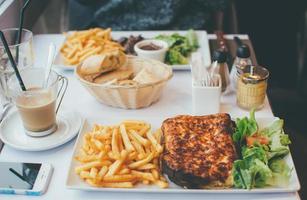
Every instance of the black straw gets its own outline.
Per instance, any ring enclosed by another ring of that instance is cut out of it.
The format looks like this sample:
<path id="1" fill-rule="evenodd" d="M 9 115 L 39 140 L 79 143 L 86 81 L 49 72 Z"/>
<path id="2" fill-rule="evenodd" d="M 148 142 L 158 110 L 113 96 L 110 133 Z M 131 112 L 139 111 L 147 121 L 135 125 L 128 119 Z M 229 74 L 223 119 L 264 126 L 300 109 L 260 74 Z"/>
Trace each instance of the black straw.
<path id="1" fill-rule="evenodd" d="M 8 45 L 4 35 L 2 31 L 0 31 L 0 36 L 6 52 L 8 56 L 9 60 L 10 61 L 12 66 L 14 70 L 20 85 L 21 89 L 24 91 L 26 91 L 26 88 L 23 82 L 19 72 L 16 64 L 14 60 Z"/>
<path id="2" fill-rule="evenodd" d="M 29 4 L 29 2 L 32 0 L 27 0 L 23 7 L 22 8 L 20 12 L 20 16 L 18 17 L 20 17 L 19 22 L 19 29 L 17 35 L 17 40 L 16 44 L 18 45 L 19 44 L 21 43 L 22 32 L 23 26 L 24 17 L 24 13 Z M 19 54 L 19 49 L 17 45 L 16 53 L 16 62 L 18 62 Z"/>

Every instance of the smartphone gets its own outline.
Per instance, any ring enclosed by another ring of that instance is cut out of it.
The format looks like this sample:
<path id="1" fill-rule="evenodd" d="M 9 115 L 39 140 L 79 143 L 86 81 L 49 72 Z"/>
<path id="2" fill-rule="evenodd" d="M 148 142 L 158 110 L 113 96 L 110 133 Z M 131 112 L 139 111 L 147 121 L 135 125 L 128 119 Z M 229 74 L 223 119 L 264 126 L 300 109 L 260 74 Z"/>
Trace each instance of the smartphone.
<path id="1" fill-rule="evenodd" d="M 32 163 L 5 162 L 0 162 L 0 194 L 19 194 L 37 196 L 42 195 L 46 190 L 48 186 L 53 170 L 52 166 L 50 164 Z"/>

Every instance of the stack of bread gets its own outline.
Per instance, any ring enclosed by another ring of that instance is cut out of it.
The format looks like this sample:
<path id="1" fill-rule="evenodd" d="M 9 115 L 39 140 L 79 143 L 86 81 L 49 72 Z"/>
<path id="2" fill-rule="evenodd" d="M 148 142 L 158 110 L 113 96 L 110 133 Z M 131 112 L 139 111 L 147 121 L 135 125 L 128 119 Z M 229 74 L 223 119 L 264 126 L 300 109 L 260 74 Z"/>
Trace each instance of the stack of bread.
<path id="1" fill-rule="evenodd" d="M 100 102 L 111 106 L 129 109 L 134 109 L 148 106 L 157 101 L 161 95 L 163 89 L 168 81 L 172 76 L 172 71 L 171 67 L 159 61 L 133 56 L 127 56 L 121 51 L 114 51 L 99 55 L 94 55 L 89 57 L 76 67 L 75 73 L 76 77 L 89 92 L 93 96 Z"/>
<path id="2" fill-rule="evenodd" d="M 151 71 L 146 68 L 144 68 L 136 73 L 131 66 L 127 66 L 127 58 L 125 54 L 119 50 L 109 52 L 102 55 L 95 55 L 91 56 L 84 60 L 80 67 L 79 72 L 82 77 L 86 80 L 93 83 L 100 84 L 107 84 L 127 86 L 135 86 L 139 84 L 144 84 L 156 82 L 159 80 Z"/>

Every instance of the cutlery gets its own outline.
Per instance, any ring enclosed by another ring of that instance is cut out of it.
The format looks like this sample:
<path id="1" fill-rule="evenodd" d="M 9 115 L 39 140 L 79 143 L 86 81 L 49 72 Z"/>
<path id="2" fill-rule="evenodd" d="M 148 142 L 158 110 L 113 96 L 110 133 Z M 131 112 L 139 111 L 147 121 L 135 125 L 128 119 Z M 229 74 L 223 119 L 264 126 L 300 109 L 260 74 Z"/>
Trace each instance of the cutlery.
<path id="1" fill-rule="evenodd" d="M 48 84 L 49 77 L 53 63 L 55 56 L 55 50 L 56 48 L 54 44 L 52 42 L 49 46 L 49 49 L 47 63 L 45 77 L 43 84 L 43 88 L 45 88 L 49 85 Z"/>
<path id="2" fill-rule="evenodd" d="M 191 68 L 193 83 L 196 85 L 203 87 L 213 87 L 218 86 L 219 83 L 216 80 L 215 72 L 205 67 L 202 62 L 202 57 L 200 53 L 196 52 L 192 54 L 191 59 Z"/>
<path id="3" fill-rule="evenodd" d="M 3 111 L 0 117 L 0 123 L 1 123 L 3 119 L 4 119 L 8 112 L 9 112 L 10 108 L 12 108 L 13 104 L 10 102 L 8 102 L 4 104 L 3 107 Z"/>

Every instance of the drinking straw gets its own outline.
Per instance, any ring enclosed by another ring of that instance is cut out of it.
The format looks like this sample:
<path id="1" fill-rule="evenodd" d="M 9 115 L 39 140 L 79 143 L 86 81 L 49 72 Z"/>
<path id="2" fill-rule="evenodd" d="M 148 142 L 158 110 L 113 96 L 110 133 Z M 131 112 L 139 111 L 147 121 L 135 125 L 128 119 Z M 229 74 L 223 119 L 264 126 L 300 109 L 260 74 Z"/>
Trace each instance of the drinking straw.
<path id="1" fill-rule="evenodd" d="M 10 62 L 14 70 L 20 85 L 21 89 L 24 91 L 26 91 L 26 88 L 23 82 L 17 67 L 10 50 L 4 35 L 2 31 L 0 29 L 0 36 L 6 52 L 8 56 Z"/>
<path id="2" fill-rule="evenodd" d="M 20 12 L 19 27 L 19 29 L 17 35 L 17 40 L 16 44 L 20 44 L 21 43 L 21 39 L 23 26 L 24 17 L 24 13 L 29 4 L 29 2 L 32 0 L 27 0 L 23 7 L 22 8 Z M 17 45 L 16 52 L 16 60 L 18 63 L 19 53 L 19 49 Z"/>

